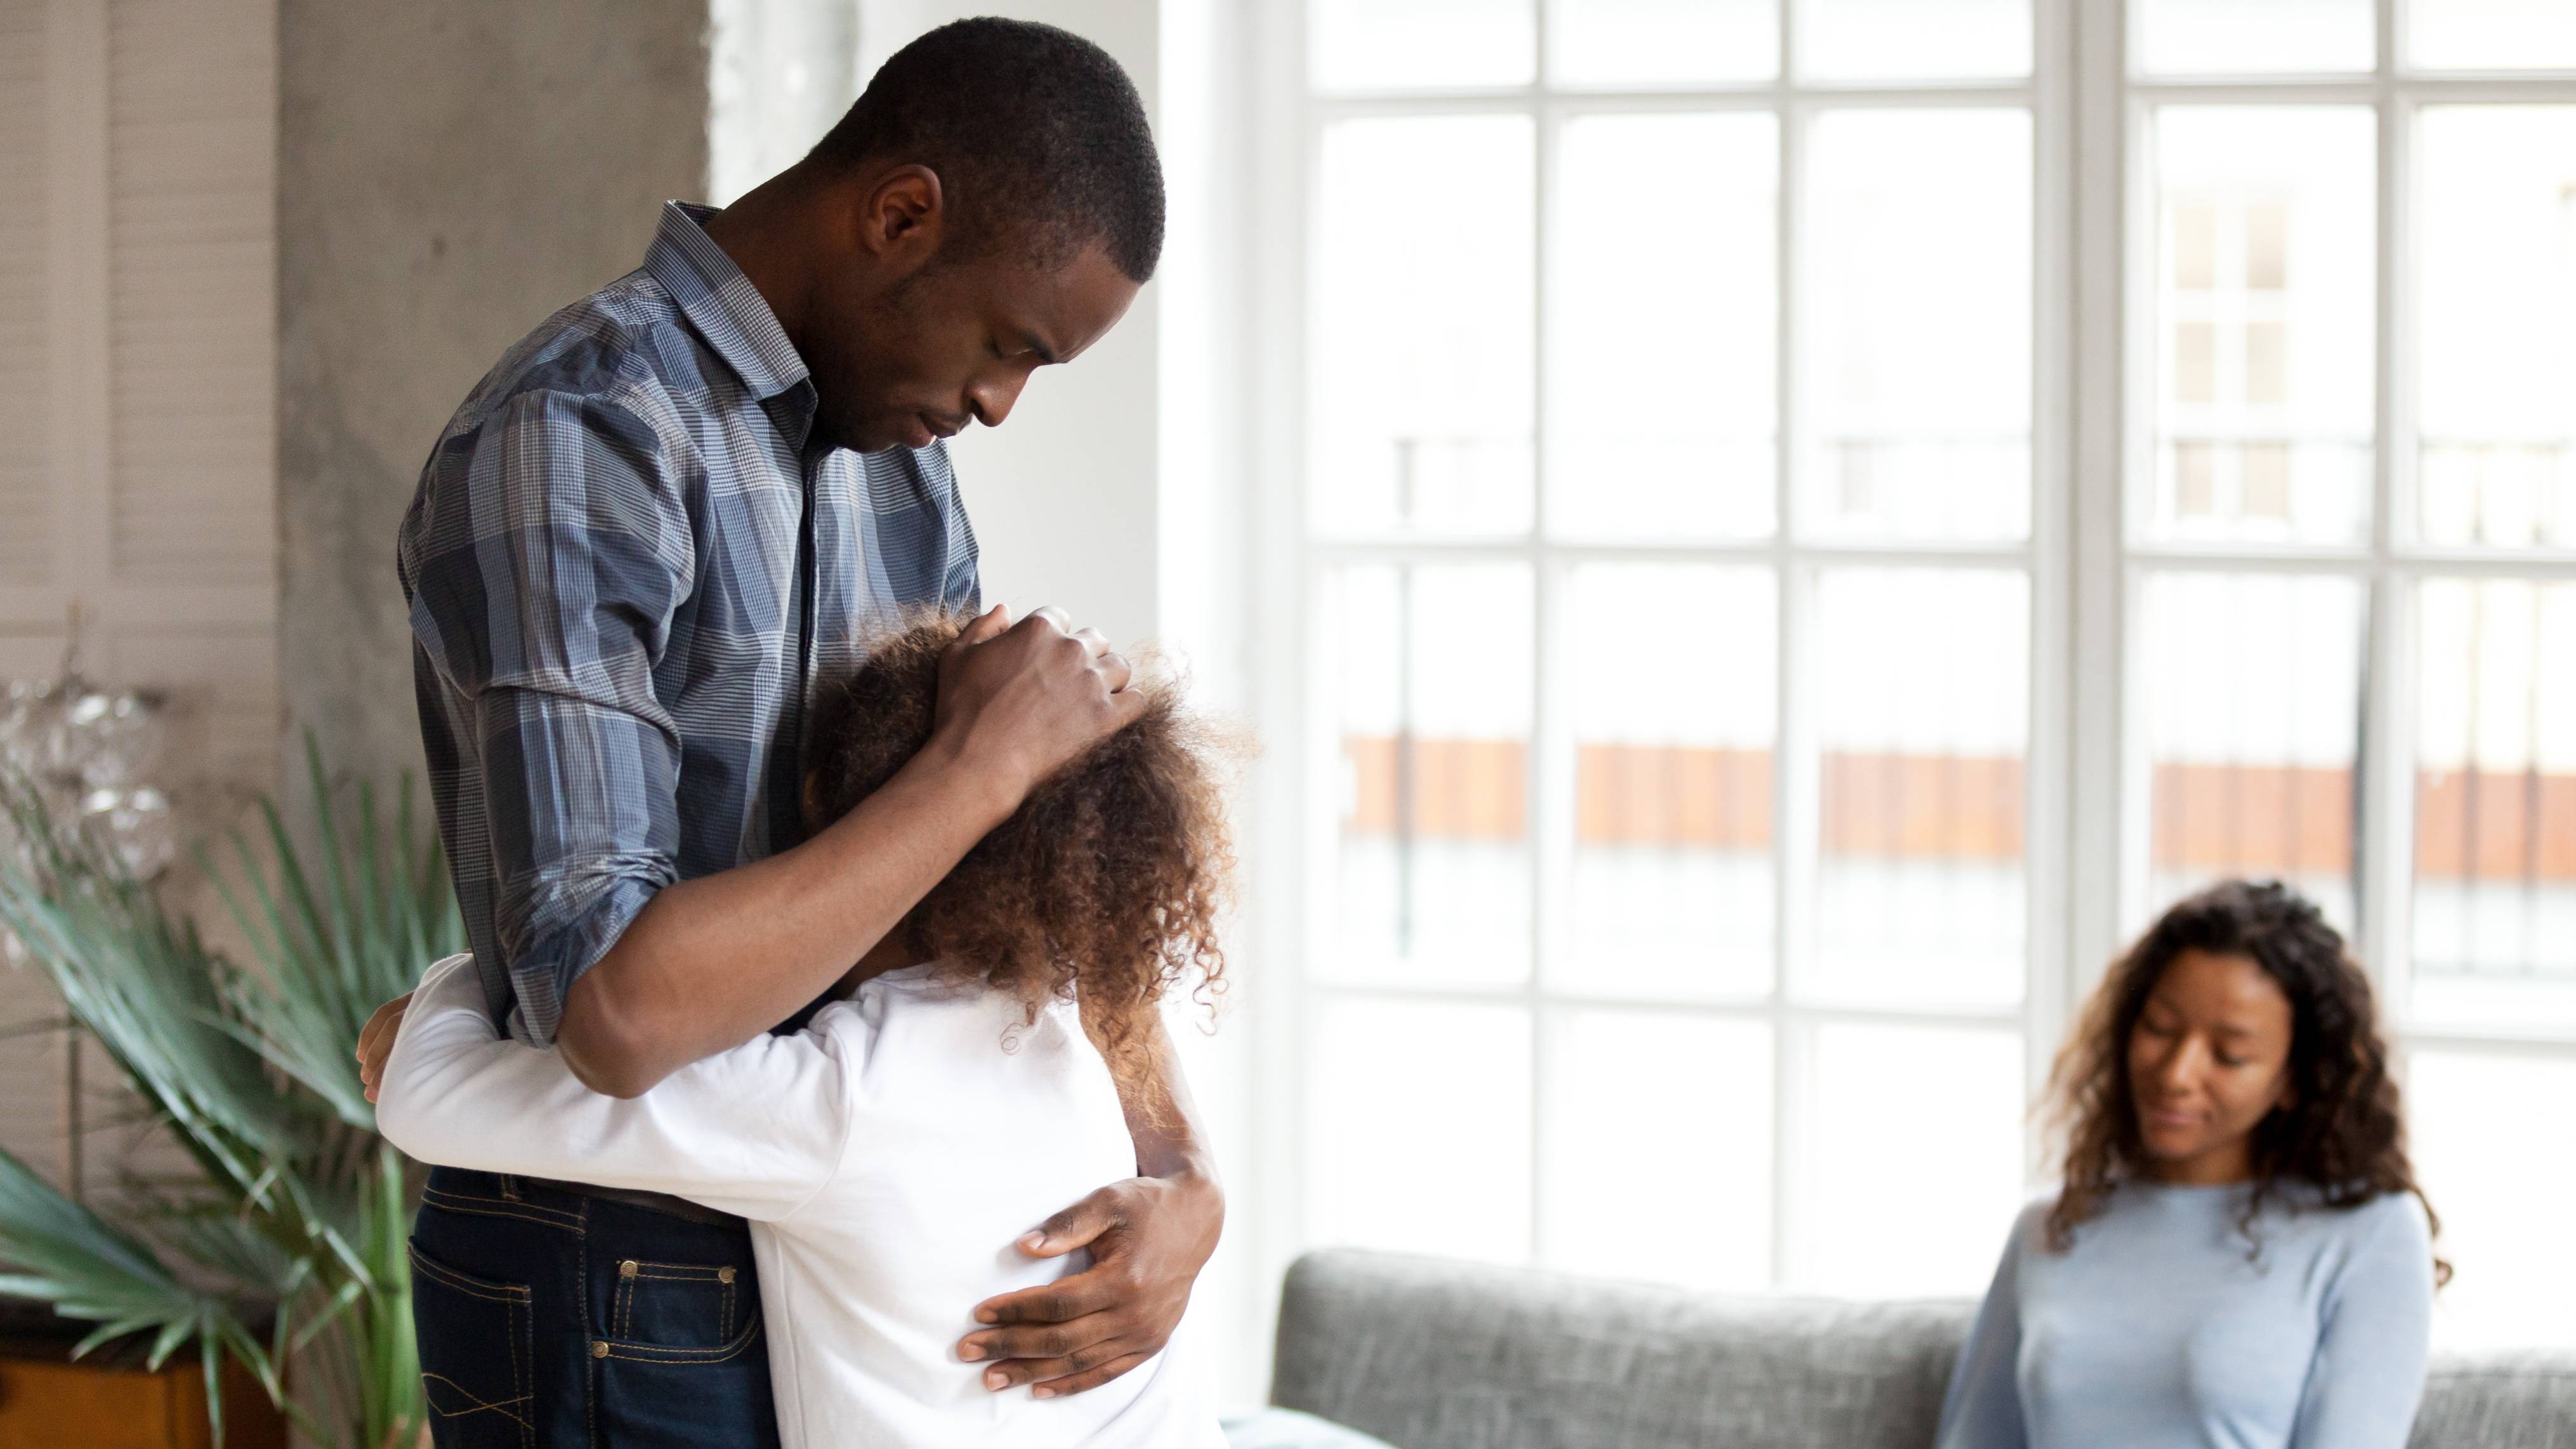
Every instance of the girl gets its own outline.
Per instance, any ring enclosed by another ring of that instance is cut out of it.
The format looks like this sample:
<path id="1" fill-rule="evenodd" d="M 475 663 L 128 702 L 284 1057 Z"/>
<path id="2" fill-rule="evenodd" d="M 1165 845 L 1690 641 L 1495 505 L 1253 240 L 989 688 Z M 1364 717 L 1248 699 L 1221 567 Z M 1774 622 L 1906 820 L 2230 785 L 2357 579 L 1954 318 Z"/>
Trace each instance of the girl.
<path id="1" fill-rule="evenodd" d="M 2190 1445 L 2277 1449 L 2401 1449 L 2422 1389 L 2437 1262 L 2430 1243 L 2436 1224 L 2405 1156 L 2399 1103 L 2366 978 L 2313 905 L 2279 885 L 2228 882 L 2178 903 L 2112 968 L 2060 1058 L 2051 1082 L 2057 1119 L 2067 1135 L 2064 1183 L 2054 1200 L 2034 1204 L 2017 1222 L 1951 1382 L 1937 1441 L 1942 1449 L 2160 1449 Z"/>
<path id="2" fill-rule="evenodd" d="M 1210 1386 L 1180 1334 L 1165 1353 L 1088 1392 L 1049 1399 L 1045 1388 L 995 1393 L 955 1350 L 971 1304 L 1078 1268 L 1023 1251 L 1046 1216 L 1104 1183 L 1137 1175 L 1132 1117 L 1150 1123 L 1173 1109 L 1152 1063 L 1150 1013 L 1186 978 L 1215 987 L 1224 969 L 1213 932 L 1230 864 L 1218 786 L 1203 736 L 1167 685 L 1145 681 L 1145 714 L 1032 794 L 855 967 L 801 1031 L 758 1040 L 689 1067 L 634 1101 L 591 1094 L 550 1054 L 496 1036 L 468 957 L 439 962 L 426 976 L 388 1064 L 378 1115 L 385 1136 L 418 1160 L 498 1174 L 502 1199 L 458 1210 L 561 1213 L 510 1191 L 523 1174 L 674 1194 L 751 1220 L 781 1435 L 788 1449 L 844 1444 L 1222 1446 Z M 908 629 L 818 701 L 805 800 L 809 825 L 835 818 L 890 778 L 931 733 L 939 657 L 966 621 L 944 617 Z M 736 1308 L 731 1272 L 627 1261 L 585 1285 L 610 1333 L 591 1344 L 594 1373 L 650 1378 L 685 1395 L 687 1367 L 741 1351 L 760 1324 Z M 462 1275 L 414 1240 L 415 1271 L 490 1307 L 491 1374 L 482 1385 L 428 1382 L 441 1446 L 524 1443 L 525 1356 L 513 1354 L 528 1289 Z"/>

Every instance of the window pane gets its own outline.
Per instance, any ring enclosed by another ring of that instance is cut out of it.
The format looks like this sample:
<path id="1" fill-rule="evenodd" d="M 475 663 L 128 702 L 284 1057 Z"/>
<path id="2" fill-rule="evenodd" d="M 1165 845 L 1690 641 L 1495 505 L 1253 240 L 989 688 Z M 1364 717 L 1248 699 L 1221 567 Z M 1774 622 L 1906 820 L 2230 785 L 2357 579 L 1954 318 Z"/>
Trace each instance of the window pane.
<path id="1" fill-rule="evenodd" d="M 2031 125 L 2024 111 L 1829 111 L 1812 132 L 1812 281 L 1804 290 L 1811 326 L 1802 485 L 1806 521 L 1817 532 L 1916 538 L 2020 538 L 2028 533 L 2031 375 Z"/>
<path id="2" fill-rule="evenodd" d="M 1776 585 L 1768 570 L 1670 565 L 1596 565 L 1571 573 L 1566 649 L 1577 774 L 1567 937 L 1550 971 L 1552 986 L 1576 994 L 1693 997 L 1758 995 L 1771 987 L 1773 958 L 1772 755 L 1776 710 Z"/>
<path id="3" fill-rule="evenodd" d="M 1737 1291 L 1770 1285 L 1773 1060 L 1770 1029 L 1762 1023 L 1677 1015 L 1583 1011 L 1569 1013 L 1556 1025 L 1551 1062 L 1544 1251 L 1550 1267 Z M 1685 1112 L 1660 1110 L 1667 1104 L 1692 1104 Z"/>
<path id="4" fill-rule="evenodd" d="M 2576 68 L 2576 9 L 2559 0 L 2417 0 L 2399 13 L 2409 16 L 2408 61 L 2421 69 L 2539 69 Z"/>
<path id="5" fill-rule="evenodd" d="M 2208 75 L 2234 73 L 2356 72 L 2370 70 L 2375 63 L 2374 18 L 2370 0 L 2147 0 L 2139 9 L 2140 69 L 2151 74 Z"/>
<path id="6" fill-rule="evenodd" d="M 2418 191 L 2421 433 L 2418 491 L 2422 534 L 2433 544 L 2576 546 L 2576 106 L 2427 107 L 2420 118 Z"/>
<path id="7" fill-rule="evenodd" d="M 2024 76 L 2030 73 L 2032 52 L 2030 0 L 1799 0 L 1799 68 L 1808 77 L 1836 79 L 1938 79 Z"/>
<path id="8" fill-rule="evenodd" d="M 1535 31 L 1532 0 L 1314 0 L 1312 37 L 1315 84 L 1324 89 L 1429 88 L 1528 84 L 1534 77 Z"/>
<path id="9" fill-rule="evenodd" d="M 2028 585 L 2018 573 L 1915 570 L 1837 570 L 1824 573 L 1818 588 L 1815 662 L 1822 793 L 1815 963 L 1801 994 L 1878 1005 L 2010 1006 L 2022 999 L 2024 979 L 2024 762 L 2028 709 Z"/>
<path id="10" fill-rule="evenodd" d="M 1973 1294 L 1988 1283 L 2022 1200 L 2024 1180 L 2022 1051 L 2018 1033 L 1990 1030 L 1833 1024 L 1816 1027 L 1812 1040 L 1813 1133 L 1804 1148 L 1802 1246 L 1795 1287 L 1872 1298 Z M 1891 1188 L 1902 1193 L 1902 1211 L 1891 1211 Z"/>
<path id="11" fill-rule="evenodd" d="M 1339 573 L 1326 591 L 1321 657 L 1336 687 L 1331 716 L 1339 725 L 1340 810 L 1336 870 L 1338 936 L 1315 955 L 1313 970 L 1322 978 L 1379 981 L 1509 982 L 1526 979 L 1530 954 L 1530 882 L 1526 764 L 1532 689 L 1532 598 L 1529 571 L 1515 564 L 1353 568 Z"/>
<path id="12" fill-rule="evenodd" d="M 2165 108 L 2155 112 L 2153 139 L 2158 186 L 2152 336 L 2157 353 L 2155 477 L 2149 528 L 2164 537 L 2352 544 L 2367 534 L 2372 461 L 2375 325 L 2375 123 L 2368 108 Z"/>
<path id="13" fill-rule="evenodd" d="M 2437 1298 L 2437 1339 L 2447 1347 L 2576 1348 L 2576 1317 L 2567 1307 L 2576 1297 L 2576 1236 L 2567 1231 L 2568 1204 L 2576 1199 L 2576 1155 L 2562 1149 L 2576 1133 L 2576 1060 L 2422 1051 L 2411 1052 L 2407 1085 L 2410 1151 L 2444 1230 L 2436 1249 L 2455 1264 L 2457 1277 Z"/>
<path id="14" fill-rule="evenodd" d="M 1559 85 L 1609 87 L 1767 79 L 1778 73 L 1778 0 L 1550 0 L 1549 31 L 1553 82 Z"/>
<path id="15" fill-rule="evenodd" d="M 1312 1241 L 1514 1262 L 1527 1258 L 1531 1183 L 1531 1035 L 1527 1014 L 1515 1007 L 1327 1000 L 1315 1011 L 1307 1141 L 1309 1229 Z"/>
<path id="16" fill-rule="evenodd" d="M 2430 579 L 2418 595 L 2414 940 L 2416 1014 L 2423 1017 L 2520 1024 L 2576 1024 L 2576 667 L 2576 584 Z"/>
<path id="17" fill-rule="evenodd" d="M 1776 198 L 1777 122 L 1766 114 L 1594 116 L 1570 120 L 1561 133 L 1549 366 L 1551 529 L 1587 537 L 1749 536 L 1770 532 L 1775 512 Z"/>
<path id="18" fill-rule="evenodd" d="M 1522 530 L 1528 527 L 1532 500 L 1533 282 L 1532 130 L 1525 116 L 1468 116 L 1358 120 L 1332 126 L 1324 133 L 1314 315 L 1312 491 L 1320 523 L 1334 529 Z"/>
<path id="19" fill-rule="evenodd" d="M 2150 577 L 2145 590 L 2139 687 L 2151 776 L 2153 834 L 2146 909 L 2151 916 L 2200 886 L 2225 877 L 2278 878 L 2314 900 L 2341 931 L 2353 931 L 2353 771 L 2358 739 L 2366 599 L 2362 584 L 2346 579 L 2271 575 L 2164 574 Z"/>

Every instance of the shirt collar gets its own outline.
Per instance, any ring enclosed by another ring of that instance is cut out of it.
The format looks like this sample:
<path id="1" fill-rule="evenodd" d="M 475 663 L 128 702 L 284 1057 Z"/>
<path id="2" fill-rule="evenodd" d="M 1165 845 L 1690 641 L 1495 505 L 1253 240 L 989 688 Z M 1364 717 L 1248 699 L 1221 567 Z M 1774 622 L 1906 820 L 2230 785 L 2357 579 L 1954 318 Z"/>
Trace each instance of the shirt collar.
<path id="1" fill-rule="evenodd" d="M 644 262 L 644 270 L 661 284 L 714 351 L 736 370 L 757 397 L 765 401 L 808 383 L 809 369 L 788 338 L 770 306 L 735 263 L 704 230 L 704 222 L 718 213 L 716 208 L 668 200 Z"/>

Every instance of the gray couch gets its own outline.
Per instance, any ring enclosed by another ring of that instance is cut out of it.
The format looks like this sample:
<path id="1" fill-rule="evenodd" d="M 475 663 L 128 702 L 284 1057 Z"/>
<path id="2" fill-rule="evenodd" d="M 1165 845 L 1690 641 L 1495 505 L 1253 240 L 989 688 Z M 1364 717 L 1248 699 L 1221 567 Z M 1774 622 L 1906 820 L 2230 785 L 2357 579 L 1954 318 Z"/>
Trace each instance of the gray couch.
<path id="1" fill-rule="evenodd" d="M 1719 1297 L 1418 1258 L 1333 1249 L 1305 1256 L 1288 1273 L 1278 1325 L 1273 1402 L 1351 1426 L 1410 1449 L 1929 1449 L 1948 1374 L 1974 1305 L 1958 1302 L 1860 1304 Z M 2576 1355 L 2455 1357 L 2436 1360 L 2412 1440 L 2413 1449 L 2576 1449 Z"/>

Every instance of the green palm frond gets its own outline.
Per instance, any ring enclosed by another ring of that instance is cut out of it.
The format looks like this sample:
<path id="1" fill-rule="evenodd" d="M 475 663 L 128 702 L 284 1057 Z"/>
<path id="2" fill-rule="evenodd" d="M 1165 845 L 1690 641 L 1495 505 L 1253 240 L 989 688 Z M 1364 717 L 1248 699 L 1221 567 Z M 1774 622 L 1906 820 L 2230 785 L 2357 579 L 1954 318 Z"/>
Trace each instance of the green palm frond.
<path id="1" fill-rule="evenodd" d="M 0 1291 L 51 1302 L 63 1316 L 106 1325 L 106 1337 L 142 1331 L 162 1332 L 175 1324 L 191 1330 L 232 1314 L 229 1304 L 184 1284 L 145 1242 L 63 1194 L 7 1151 L 0 1150 L 0 1255 L 13 1269 L 0 1275 Z"/>
<path id="2" fill-rule="evenodd" d="M 192 1344 L 202 1360 L 213 1413 L 221 1358 L 238 1359 L 315 1441 L 359 1449 L 411 1444 L 425 1420 L 412 1331 L 406 1237 L 413 1194 L 404 1159 L 378 1137 L 354 1067 L 356 1036 L 376 1005 L 410 988 L 427 962 L 463 948 L 463 931 L 435 836 L 414 814 L 408 780 L 389 822 L 361 786 L 352 812 L 337 804 L 309 739 L 314 804 L 309 857 L 273 805 L 263 805 L 265 869 L 251 839 L 234 834 L 228 871 L 199 856 L 252 947 L 247 969 L 214 952 L 101 842 L 50 818 L 26 783 L 0 777 L 0 922 L 126 1078 L 140 1112 L 189 1155 L 198 1176 L 121 1177 L 120 1226 L 0 1153 L 0 1291 L 51 1302 L 62 1314 L 101 1325 L 82 1346 L 143 1334 L 154 1365 Z M 292 1357 L 307 1388 L 321 1387 L 314 1409 L 287 1399 L 282 1368 Z"/>
<path id="3" fill-rule="evenodd" d="M 22 845 L 16 860 L 0 858 L 0 923 L 47 974 L 75 1018 L 90 1032 L 201 1165 L 257 1198 L 270 1161 L 293 1150 L 295 1113 L 254 1052 L 224 1026 L 221 975 L 189 925 L 172 919 L 99 841 L 53 820 L 34 791 L 0 782 L 0 799 Z"/>
<path id="4" fill-rule="evenodd" d="M 390 830 L 379 817 L 371 786 L 357 788 L 355 830 L 346 830 L 315 746 L 307 739 L 321 861 L 318 886 L 274 806 L 262 806 L 268 844 L 278 863 L 279 885 L 273 890 L 257 865 L 251 842 L 237 832 L 231 839 L 236 871 L 206 868 L 256 955 L 258 970 L 232 976 L 227 997 L 239 1037 L 278 1070 L 313 1094 L 351 1128 L 374 1130 L 351 1048 L 375 1007 L 411 988 L 425 963 L 464 949 L 464 932 L 436 836 L 416 824 L 409 780 L 405 780 Z"/>

